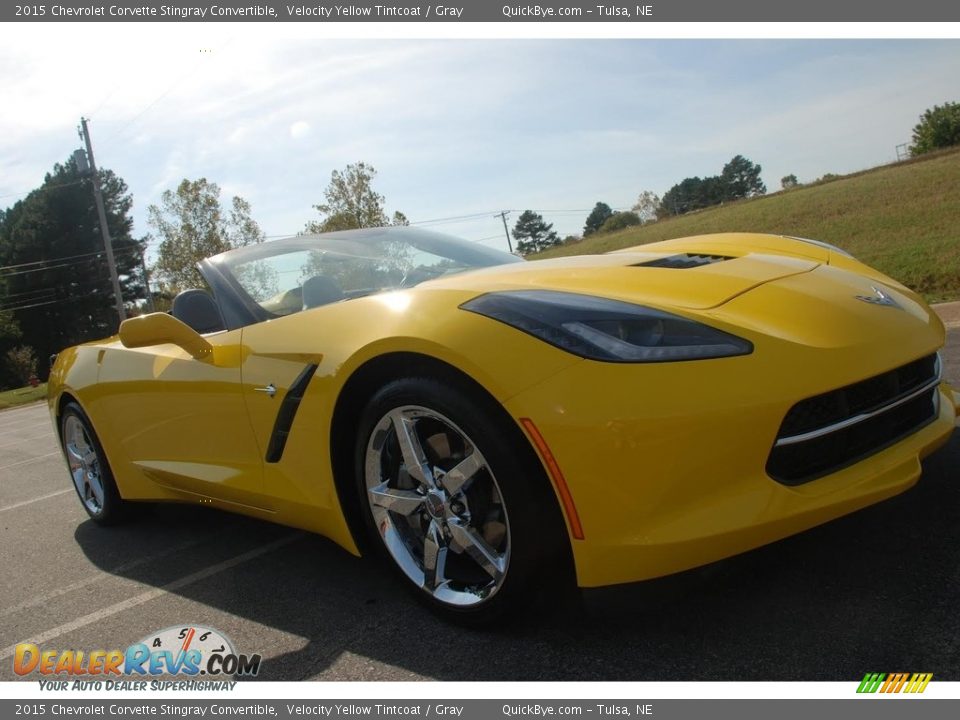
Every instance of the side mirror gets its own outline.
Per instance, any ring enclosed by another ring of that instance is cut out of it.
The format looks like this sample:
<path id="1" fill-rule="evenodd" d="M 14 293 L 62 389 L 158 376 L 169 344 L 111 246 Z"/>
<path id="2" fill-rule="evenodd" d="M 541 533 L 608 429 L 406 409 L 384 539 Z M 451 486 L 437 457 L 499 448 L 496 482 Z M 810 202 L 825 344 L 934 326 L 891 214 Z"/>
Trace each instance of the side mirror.
<path id="1" fill-rule="evenodd" d="M 197 332 L 181 321 L 165 313 L 157 312 L 125 320 L 119 327 L 120 342 L 127 348 L 137 348 L 169 343 L 177 345 L 189 353 L 195 358 L 203 360 L 212 359 L 212 345 Z"/>

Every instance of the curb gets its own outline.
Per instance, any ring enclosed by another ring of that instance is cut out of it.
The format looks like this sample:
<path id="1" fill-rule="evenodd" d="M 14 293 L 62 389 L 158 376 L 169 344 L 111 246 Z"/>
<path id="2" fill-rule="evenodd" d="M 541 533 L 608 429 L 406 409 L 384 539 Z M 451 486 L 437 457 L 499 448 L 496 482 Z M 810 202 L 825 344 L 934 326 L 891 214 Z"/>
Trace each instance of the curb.
<path id="1" fill-rule="evenodd" d="M 960 300 L 954 302 L 942 303 L 931 305 L 931 307 L 939 316 L 947 328 L 960 328 Z"/>

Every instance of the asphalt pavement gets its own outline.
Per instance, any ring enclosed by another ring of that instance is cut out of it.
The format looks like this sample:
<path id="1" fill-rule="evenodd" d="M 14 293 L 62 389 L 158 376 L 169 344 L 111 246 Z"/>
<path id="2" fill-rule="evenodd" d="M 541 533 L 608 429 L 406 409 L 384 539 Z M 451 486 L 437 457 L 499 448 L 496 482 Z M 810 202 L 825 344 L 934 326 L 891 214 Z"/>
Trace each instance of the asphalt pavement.
<path id="1" fill-rule="evenodd" d="M 26 641 L 61 650 L 123 648 L 162 628 L 194 623 L 216 628 L 232 639 L 238 652 L 262 654 L 261 680 L 858 680 L 867 672 L 932 672 L 938 680 L 960 680 L 960 434 L 924 464 L 924 474 L 916 488 L 886 502 L 758 550 L 670 578 L 585 593 L 582 603 L 543 608 L 520 624 L 483 632 L 448 625 L 429 614 L 375 561 L 355 558 L 321 537 L 199 507 L 166 505 L 144 513 L 134 524 L 101 529 L 87 519 L 72 489 L 44 404 L 0 412 L 0 550 L 5 586 L 0 603 L 0 680 L 17 679 L 11 660 L 16 643 Z M 946 376 L 960 388 L 960 323 L 948 333 Z"/>

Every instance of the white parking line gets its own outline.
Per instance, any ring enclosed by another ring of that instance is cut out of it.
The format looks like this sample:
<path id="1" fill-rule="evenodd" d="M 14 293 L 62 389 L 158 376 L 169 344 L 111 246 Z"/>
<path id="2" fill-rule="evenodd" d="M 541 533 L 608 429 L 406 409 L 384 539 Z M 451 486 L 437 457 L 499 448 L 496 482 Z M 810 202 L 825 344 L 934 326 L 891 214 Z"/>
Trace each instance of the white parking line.
<path id="1" fill-rule="evenodd" d="M 169 547 L 157 553 L 140 557 L 128 563 L 122 564 L 109 570 L 97 572 L 96 574 L 41 596 L 37 596 L 13 606 L 0 610 L 0 617 L 4 617 L 24 609 L 44 605 L 54 599 L 106 578 L 129 571 L 134 568 L 193 547 L 207 541 L 209 538 L 203 537 Z M 61 492 L 71 492 L 69 489 Z M 57 495 L 62 493 L 53 493 Z"/>
<path id="2" fill-rule="evenodd" d="M 0 512 L 12 510 L 40 501 L 61 495 L 66 493 L 75 492 L 71 489 L 66 489 L 44 495 L 28 500 L 16 503 L 8 506 L 0 507 Z"/>
<path id="3" fill-rule="evenodd" d="M 14 423 L 0 424 L 0 435 L 9 429 L 32 429 L 40 427 L 45 427 L 52 431 L 53 429 L 53 424 L 48 420 L 28 425 L 22 425 L 19 421 Z"/>
<path id="4" fill-rule="evenodd" d="M 51 433 L 44 433 L 44 434 L 32 436 L 24 438 L 16 438 L 4 443 L 0 443 L 0 448 L 4 448 L 16 445 L 20 443 L 26 443 L 30 441 L 47 438 L 53 439 Z M 1 433 L 0 437 L 2 437 Z"/>
<path id="5" fill-rule="evenodd" d="M 61 451 L 58 450 L 26 460 L 18 462 L 3 466 L 0 466 L 0 470 L 3 470 L 39 461 L 48 457 L 61 454 Z"/>
<path id="6" fill-rule="evenodd" d="M 42 414 L 32 412 L 26 413 L 21 410 L 4 410 L 0 412 L 0 429 L 16 426 L 17 424 L 21 422 L 39 419 Z"/>
<path id="7" fill-rule="evenodd" d="M 30 642 L 40 645 L 60 636 L 100 621 L 119 613 L 138 606 L 169 593 L 268 553 L 290 543 L 303 536 L 304 532 L 294 532 L 275 541 L 224 561 L 207 567 L 158 588 L 150 590 L 74 620 L 33 636 L 21 642 Z M 14 656 L 18 642 L 0 651 L 0 661 Z"/>

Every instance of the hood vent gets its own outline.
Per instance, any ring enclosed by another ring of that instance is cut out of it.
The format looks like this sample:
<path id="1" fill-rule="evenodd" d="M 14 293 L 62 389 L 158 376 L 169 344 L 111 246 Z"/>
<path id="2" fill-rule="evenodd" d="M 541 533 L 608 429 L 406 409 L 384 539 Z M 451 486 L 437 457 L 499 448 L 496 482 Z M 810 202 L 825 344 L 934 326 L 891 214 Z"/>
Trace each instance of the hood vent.
<path id="1" fill-rule="evenodd" d="M 636 264 L 635 267 L 652 267 L 674 269 L 688 269 L 725 261 L 734 258 L 728 256 L 701 254 L 694 254 L 682 253 L 646 262 Z"/>

